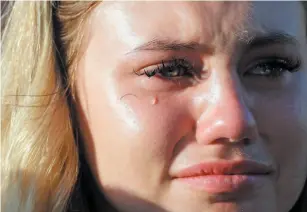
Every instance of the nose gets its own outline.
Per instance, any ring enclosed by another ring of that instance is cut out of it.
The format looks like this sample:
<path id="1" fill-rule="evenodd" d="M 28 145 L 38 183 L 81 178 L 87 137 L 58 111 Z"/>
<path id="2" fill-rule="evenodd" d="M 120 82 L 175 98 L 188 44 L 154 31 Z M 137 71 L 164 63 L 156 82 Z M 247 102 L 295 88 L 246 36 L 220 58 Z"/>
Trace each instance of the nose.
<path id="1" fill-rule="evenodd" d="M 235 142 L 248 142 L 256 140 L 258 135 L 257 125 L 247 100 L 247 96 L 245 90 L 241 84 L 239 79 L 232 77 L 227 79 L 218 81 L 211 82 L 210 89 L 212 93 L 208 95 L 206 103 L 202 107 L 196 127 L 196 138 L 199 143 L 208 144 L 220 141 Z"/>

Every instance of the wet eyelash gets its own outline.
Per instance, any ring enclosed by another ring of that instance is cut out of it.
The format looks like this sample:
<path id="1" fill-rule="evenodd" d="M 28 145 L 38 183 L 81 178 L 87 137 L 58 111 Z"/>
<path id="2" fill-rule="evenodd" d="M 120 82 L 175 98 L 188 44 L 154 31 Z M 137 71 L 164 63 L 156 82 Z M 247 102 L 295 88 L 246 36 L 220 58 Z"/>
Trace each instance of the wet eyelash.
<path id="1" fill-rule="evenodd" d="M 142 75 L 146 75 L 148 77 L 152 77 L 158 74 L 162 75 L 164 71 L 170 71 L 167 73 L 171 73 L 171 71 L 177 70 L 184 69 L 184 75 L 185 75 L 188 77 L 193 77 L 195 73 L 194 71 L 194 67 L 190 62 L 183 58 L 177 59 L 179 58 L 175 58 L 171 60 L 167 62 L 166 62 L 162 60 L 160 65 L 159 65 L 155 68 L 151 70 L 147 70 L 145 69 L 140 73 L 134 71 L 134 73 L 140 76 Z M 182 77 L 183 75 L 179 75 L 181 76 L 164 76 L 162 77 L 169 78 Z"/>

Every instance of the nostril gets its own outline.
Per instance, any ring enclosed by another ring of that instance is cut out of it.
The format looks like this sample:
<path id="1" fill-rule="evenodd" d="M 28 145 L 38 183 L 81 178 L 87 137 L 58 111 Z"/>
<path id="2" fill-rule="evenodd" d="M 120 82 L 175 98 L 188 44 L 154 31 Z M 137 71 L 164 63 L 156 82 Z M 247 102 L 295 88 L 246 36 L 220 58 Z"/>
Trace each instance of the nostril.
<path id="1" fill-rule="evenodd" d="M 251 143 L 251 139 L 247 138 L 242 138 L 244 139 L 230 139 L 228 140 L 232 143 L 243 143 L 245 145 L 249 145 Z"/>
<path id="2" fill-rule="evenodd" d="M 251 142 L 252 141 L 248 138 L 244 138 L 242 141 L 244 145 L 249 145 Z"/>

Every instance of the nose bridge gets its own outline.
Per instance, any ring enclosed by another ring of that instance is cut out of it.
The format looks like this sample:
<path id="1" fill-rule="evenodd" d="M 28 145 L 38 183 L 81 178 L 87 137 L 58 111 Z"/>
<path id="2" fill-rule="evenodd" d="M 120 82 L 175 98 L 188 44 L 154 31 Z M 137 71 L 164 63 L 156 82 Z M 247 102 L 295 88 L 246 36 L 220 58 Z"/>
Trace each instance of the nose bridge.
<path id="1" fill-rule="evenodd" d="M 246 98 L 245 90 L 242 86 L 238 77 L 230 74 L 228 74 L 223 77 L 218 77 L 212 85 L 215 87 L 215 91 L 214 101 L 209 101 L 207 106 L 198 122 L 197 134 L 201 136 L 197 139 L 201 141 L 211 142 L 222 138 L 231 141 L 237 141 L 245 139 L 254 139 L 257 131 L 255 121 Z"/>
<path id="2" fill-rule="evenodd" d="M 221 119 L 225 121 L 230 121 L 234 122 L 235 120 L 239 121 L 240 120 L 242 121 L 247 119 L 248 117 L 250 112 L 249 111 L 248 105 L 245 98 L 245 92 L 239 81 L 236 77 L 228 77 L 228 78 L 222 81 L 221 80 L 220 87 L 221 85 L 220 91 L 220 95 L 218 99 L 217 97 L 217 105 L 212 104 L 211 107 L 216 108 L 218 114 L 217 114 L 220 118 Z"/>

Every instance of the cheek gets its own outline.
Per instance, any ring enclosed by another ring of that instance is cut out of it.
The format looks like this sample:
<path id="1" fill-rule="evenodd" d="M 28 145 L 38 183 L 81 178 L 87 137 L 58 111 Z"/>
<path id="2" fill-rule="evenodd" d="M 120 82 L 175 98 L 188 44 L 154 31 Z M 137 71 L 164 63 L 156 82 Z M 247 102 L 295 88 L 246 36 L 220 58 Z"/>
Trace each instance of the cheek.
<path id="1" fill-rule="evenodd" d="M 182 97 L 179 105 L 180 96 L 160 95 L 142 92 L 132 86 L 131 84 L 127 85 L 122 80 L 121 83 L 110 77 L 106 81 L 96 75 L 93 77 L 84 77 L 81 83 L 79 81 L 79 94 L 82 107 L 85 112 L 92 139 L 86 141 L 88 145 L 93 147 L 87 152 L 93 156 L 92 164 L 96 163 L 100 177 L 105 182 L 116 180 L 116 176 L 120 176 L 124 175 L 133 182 L 138 178 L 138 182 L 148 179 L 155 179 L 153 185 L 158 182 L 157 178 L 164 174 L 165 167 L 167 167 L 171 159 L 174 146 L 187 131 L 189 127 L 189 115 L 186 108 L 187 108 Z M 147 166 L 151 167 L 150 172 Z M 112 160 L 112 164 L 108 163 Z"/>
<path id="2" fill-rule="evenodd" d="M 119 97 L 122 92 L 118 92 L 118 97 L 122 100 L 119 100 L 117 105 L 109 112 L 114 114 L 118 119 L 115 125 L 120 129 L 121 133 L 125 135 L 127 139 L 134 143 L 131 147 L 129 144 L 128 148 L 134 148 L 141 151 L 146 151 L 146 154 L 151 158 L 149 163 L 155 163 L 157 159 L 162 164 L 167 163 L 172 155 L 173 148 L 187 130 L 189 121 L 189 115 L 184 104 L 178 104 L 177 97 L 170 97 L 166 98 L 162 95 L 148 95 L 128 94 L 121 98 Z M 133 125 L 132 123 L 126 120 L 133 120 Z"/>
<path id="3" fill-rule="evenodd" d="M 272 96 L 268 95 L 267 98 L 261 97 L 257 97 L 256 104 L 255 108 L 257 108 L 257 120 L 260 133 L 261 131 L 268 139 L 268 144 L 271 148 L 274 153 L 279 155 L 280 158 L 284 158 L 285 155 L 293 155 L 289 158 L 302 157 L 302 156 L 306 158 L 307 156 L 302 155 L 302 151 L 307 153 L 307 145 L 306 138 L 307 134 L 306 115 L 306 110 L 303 109 L 304 105 L 302 100 L 302 96 L 297 95 L 295 91 L 281 96 Z"/>
<path id="4" fill-rule="evenodd" d="M 267 98 L 257 97 L 258 104 L 256 105 L 259 130 L 267 140 L 268 148 L 279 166 L 280 170 L 278 183 L 281 185 L 277 186 L 286 193 L 290 193 L 295 194 L 302 187 L 301 183 L 306 179 L 307 171 L 307 114 L 305 109 L 306 96 L 305 96 L 293 91 L 282 96 L 271 96 Z M 287 187 L 289 181 L 293 182 L 291 188 Z"/>
<path id="5" fill-rule="evenodd" d="M 297 199 L 303 186 L 307 176 L 307 126 L 307 112 L 304 106 L 307 100 L 306 95 L 301 95 L 299 91 L 300 89 L 294 89 L 290 91 L 282 93 L 282 95 L 271 94 L 267 93 L 266 95 L 255 95 L 254 101 L 255 105 L 255 112 L 254 112 L 260 134 L 264 139 L 271 156 L 273 157 L 274 162 L 278 165 L 279 171 L 276 183 L 277 201 L 279 203 L 280 208 L 286 208 L 293 204 Z"/>

